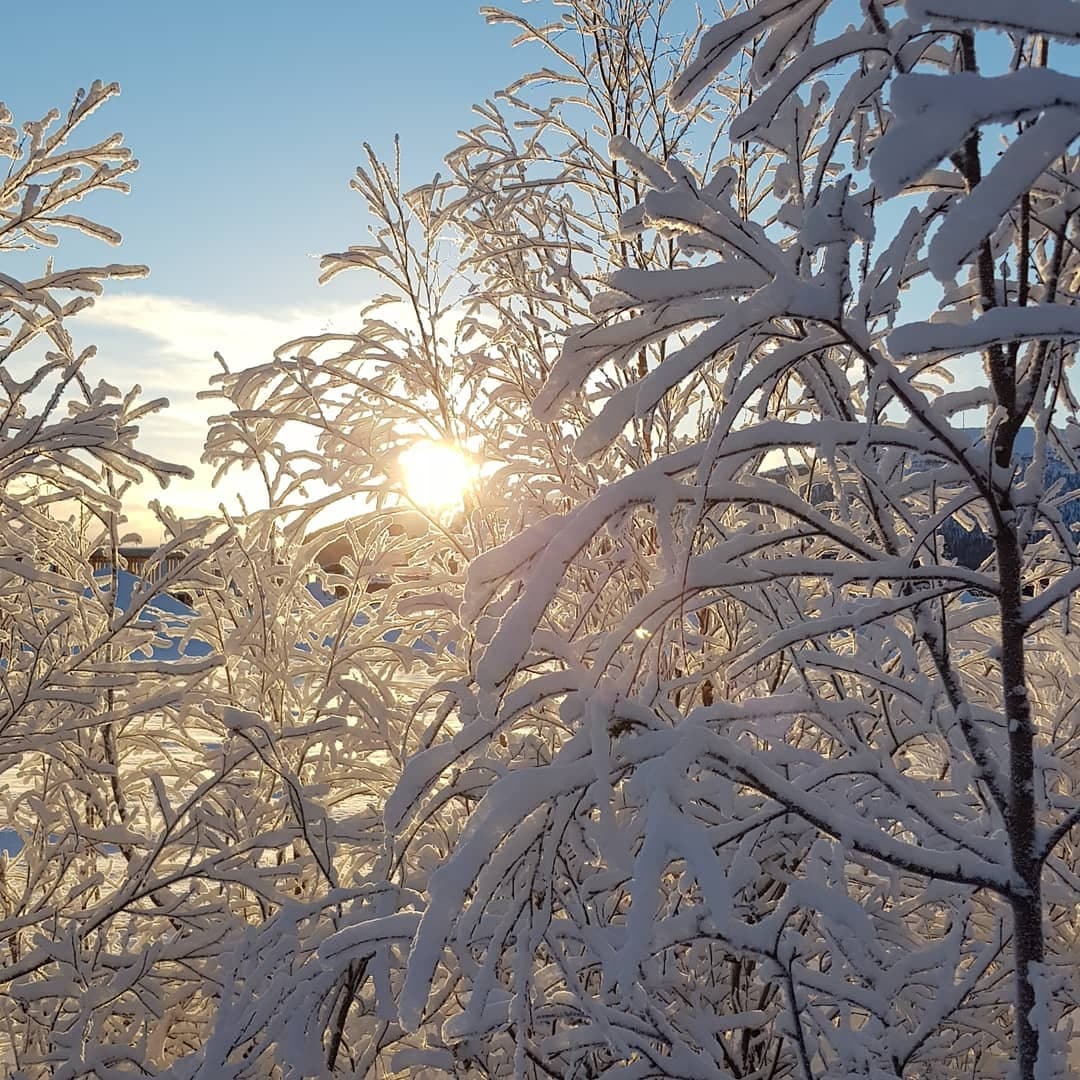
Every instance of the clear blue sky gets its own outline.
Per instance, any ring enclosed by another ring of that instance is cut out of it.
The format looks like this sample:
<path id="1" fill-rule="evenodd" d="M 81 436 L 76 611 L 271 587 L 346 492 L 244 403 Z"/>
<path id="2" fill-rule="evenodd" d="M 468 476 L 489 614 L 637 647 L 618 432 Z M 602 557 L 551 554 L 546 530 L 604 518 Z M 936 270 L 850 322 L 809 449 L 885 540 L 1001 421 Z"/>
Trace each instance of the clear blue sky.
<path id="1" fill-rule="evenodd" d="M 206 408 L 193 397 L 216 368 L 211 353 L 219 348 L 235 367 L 263 360 L 272 346 L 298 334 L 349 321 L 367 292 L 363 278 L 346 274 L 323 289 L 316 285 L 319 254 L 367 239 L 361 199 L 347 187 L 367 141 L 385 155 L 400 132 L 408 184 L 424 182 L 438 169 L 458 130 L 472 123 L 471 105 L 506 85 L 528 64 L 506 27 L 489 27 L 479 13 L 480 0 L 308 0 L 187 0 L 183 3 L 131 0 L 91 3 L 58 0 L 50 5 L 6 4 L 2 22 L 5 44 L 0 94 L 20 122 L 69 105 L 75 90 L 97 78 L 121 83 L 123 93 L 92 118 L 96 135 L 121 130 L 141 163 L 128 197 L 105 193 L 86 203 L 85 212 L 124 233 L 119 252 L 75 235 L 61 238 L 58 266 L 119 261 L 150 264 L 150 279 L 112 286 L 99 308 L 80 317 L 77 342 L 99 344 L 96 374 L 122 386 L 140 382 L 148 393 L 172 398 L 171 414 L 146 425 L 152 448 L 172 459 L 194 464 L 201 453 Z M 206 473 L 195 483 L 171 489 L 166 498 L 188 513 L 207 507 Z"/>
<path id="2" fill-rule="evenodd" d="M 49 5 L 9 5 L 3 16 L 5 51 L 0 96 L 22 119 L 68 103 L 75 89 L 97 77 L 121 83 L 123 95 L 100 113 L 99 128 L 123 131 L 141 163 L 130 198 L 99 198 L 96 210 L 125 234 L 125 258 L 151 263 L 153 292 L 257 307 L 292 303 L 311 292 L 317 267 L 311 256 L 363 238 L 358 198 L 346 189 L 365 140 L 388 152 L 394 132 L 400 132 L 411 180 L 428 179 L 460 128 L 470 122 L 470 104 L 498 89 L 517 73 L 524 58 L 509 47 L 506 27 L 488 27 L 478 12 L 479 0 L 313 0 L 303 3 L 274 0 L 186 0 L 182 4 L 125 0 L 91 4 L 63 0 Z"/>

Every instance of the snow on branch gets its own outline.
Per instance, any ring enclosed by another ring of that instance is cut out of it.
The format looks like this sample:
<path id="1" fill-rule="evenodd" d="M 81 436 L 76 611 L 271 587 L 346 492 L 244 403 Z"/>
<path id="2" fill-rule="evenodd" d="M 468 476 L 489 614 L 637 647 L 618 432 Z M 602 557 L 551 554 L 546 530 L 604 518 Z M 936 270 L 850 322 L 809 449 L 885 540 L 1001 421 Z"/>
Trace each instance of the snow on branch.
<path id="1" fill-rule="evenodd" d="M 899 358 L 934 352 L 971 352 L 996 344 L 1054 338 L 1072 339 L 1080 334 L 1080 309 L 1062 304 L 1022 308 L 999 308 L 988 312 L 968 322 L 923 322 L 906 324 L 896 328 L 888 337 L 889 350 Z"/>

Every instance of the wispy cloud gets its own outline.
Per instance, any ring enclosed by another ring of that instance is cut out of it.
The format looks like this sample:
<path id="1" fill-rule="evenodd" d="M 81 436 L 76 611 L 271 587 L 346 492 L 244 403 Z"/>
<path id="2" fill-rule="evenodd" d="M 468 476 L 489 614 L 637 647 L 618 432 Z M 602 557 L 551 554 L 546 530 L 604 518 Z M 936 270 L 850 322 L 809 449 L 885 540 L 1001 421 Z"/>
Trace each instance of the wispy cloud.
<path id="1" fill-rule="evenodd" d="M 189 362 L 191 372 L 216 370 L 212 355 L 219 351 L 233 366 L 246 366 L 269 358 L 276 347 L 289 339 L 331 328 L 340 329 L 345 321 L 356 316 L 356 307 L 338 304 L 315 309 L 287 309 L 272 313 L 232 310 L 174 297 L 135 293 L 104 296 L 80 316 L 80 322 L 150 339 L 151 347 L 147 352 L 145 342 L 140 354 L 116 359 L 136 363 L 139 369 L 160 376 L 176 376 L 178 361 Z"/>
<path id="2" fill-rule="evenodd" d="M 232 310 L 176 297 L 139 293 L 102 296 L 77 319 L 83 333 L 99 343 L 99 355 L 92 373 L 124 388 L 138 382 L 148 397 L 167 396 L 171 408 L 143 422 L 143 448 L 161 457 L 190 466 L 196 473 L 194 481 L 174 482 L 164 494 L 145 488 L 142 499 L 132 500 L 130 516 L 133 527 L 152 537 L 157 534 L 145 502 L 159 496 L 186 516 L 202 513 L 242 492 L 250 478 L 240 476 L 216 491 L 211 489 L 212 470 L 199 463 L 209 416 L 219 408 L 216 402 L 198 400 L 197 393 L 209 387 L 210 377 L 220 369 L 212 355 L 219 351 L 233 369 L 267 361 L 280 344 L 300 336 L 355 325 L 358 308 L 340 304 L 303 310 L 289 309 L 272 313 Z"/>

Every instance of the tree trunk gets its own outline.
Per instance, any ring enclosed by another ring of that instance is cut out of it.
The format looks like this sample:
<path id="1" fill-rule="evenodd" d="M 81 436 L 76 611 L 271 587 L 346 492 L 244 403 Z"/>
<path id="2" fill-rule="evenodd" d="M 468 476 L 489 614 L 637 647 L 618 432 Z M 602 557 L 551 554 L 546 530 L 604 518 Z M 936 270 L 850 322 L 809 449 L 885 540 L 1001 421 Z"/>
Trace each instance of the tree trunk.
<path id="1" fill-rule="evenodd" d="M 1039 1046 L 1039 1032 L 1030 1019 L 1035 1002 L 1032 966 L 1043 962 L 1044 942 L 1042 923 L 1041 864 L 1037 853 L 1035 792 L 1034 729 L 1026 683 L 1022 597 L 1022 571 L 1020 547 L 1014 526 L 999 529 L 997 540 L 1000 588 L 1003 699 L 1008 729 L 1010 776 L 1008 828 L 1013 869 L 1024 890 L 1012 898 L 1015 999 L 1014 1027 L 1019 1080 L 1034 1080 Z"/>

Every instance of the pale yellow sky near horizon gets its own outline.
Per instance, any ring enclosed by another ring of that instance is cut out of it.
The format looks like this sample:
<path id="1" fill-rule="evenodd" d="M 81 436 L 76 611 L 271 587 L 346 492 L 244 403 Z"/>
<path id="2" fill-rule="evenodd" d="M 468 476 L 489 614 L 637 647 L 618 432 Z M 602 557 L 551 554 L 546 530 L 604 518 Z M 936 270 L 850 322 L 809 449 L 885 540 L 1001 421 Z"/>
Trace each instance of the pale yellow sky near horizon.
<path id="1" fill-rule="evenodd" d="M 210 377 L 220 370 L 213 353 L 220 352 L 235 370 L 269 360 L 277 347 L 294 338 L 332 328 L 340 329 L 358 322 L 359 305 L 336 303 L 302 309 L 284 309 L 275 314 L 228 309 L 180 298 L 143 293 L 108 292 L 72 321 L 72 330 L 79 345 L 97 342 L 100 348 L 87 373 L 93 383 L 102 378 L 125 391 L 135 384 L 141 385 L 143 401 L 163 396 L 169 400 L 169 408 L 142 421 L 138 446 L 163 459 L 192 468 L 196 476 L 190 480 L 174 480 L 163 490 L 152 478 L 130 493 L 127 503 L 128 530 L 140 533 L 144 542 L 153 544 L 161 539 L 161 528 L 147 507 L 154 498 L 186 518 L 214 512 L 220 503 L 235 506 L 238 491 L 250 501 L 259 496 L 254 474 L 235 470 L 216 488 L 210 486 L 214 470 L 201 462 L 209 416 L 221 410 L 222 402 L 198 399 L 199 392 L 210 389 Z"/>

